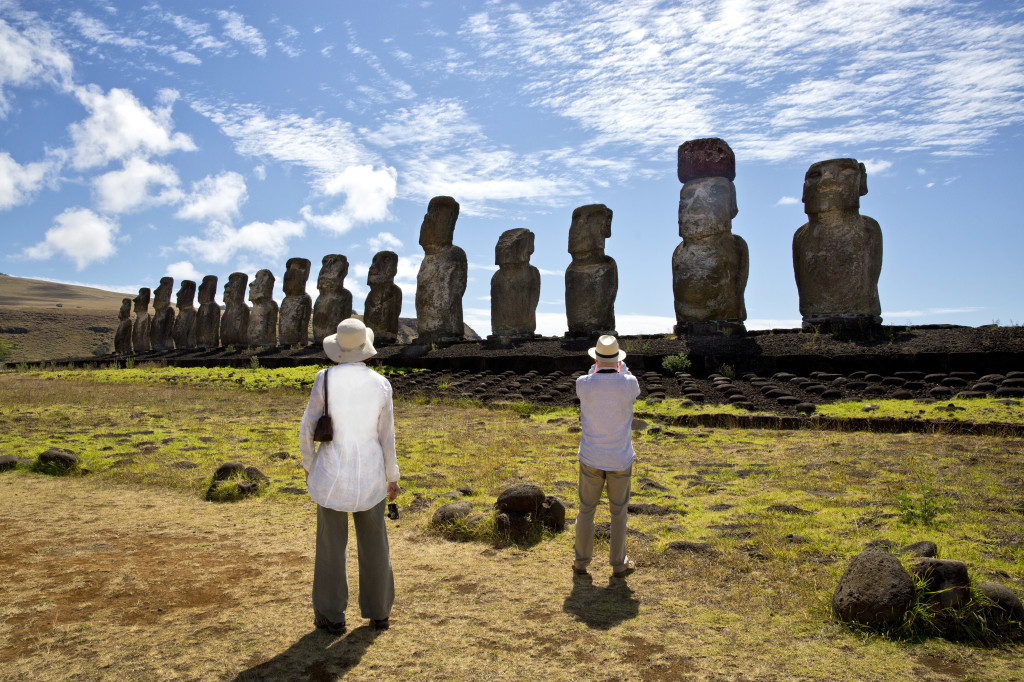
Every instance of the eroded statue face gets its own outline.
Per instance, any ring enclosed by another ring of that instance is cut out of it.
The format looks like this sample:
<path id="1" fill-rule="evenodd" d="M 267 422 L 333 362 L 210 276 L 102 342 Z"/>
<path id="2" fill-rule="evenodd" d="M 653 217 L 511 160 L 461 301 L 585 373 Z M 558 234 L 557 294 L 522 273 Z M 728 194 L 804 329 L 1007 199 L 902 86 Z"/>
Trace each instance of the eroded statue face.
<path id="1" fill-rule="evenodd" d="M 308 278 L 310 270 L 310 260 L 294 258 L 287 262 L 283 285 L 284 292 L 289 295 L 300 295 L 304 293 L 306 282 Z"/>
<path id="2" fill-rule="evenodd" d="M 529 230 L 522 227 L 504 232 L 500 237 L 495 249 L 495 264 L 499 265 L 517 263 L 527 263 L 534 250 L 534 234 Z"/>
<path id="3" fill-rule="evenodd" d="M 394 252 L 388 251 L 383 251 L 374 255 L 371 265 L 369 269 L 367 283 L 372 285 L 392 282 L 397 273 L 398 257 Z"/>
<path id="4" fill-rule="evenodd" d="M 210 275 L 205 276 L 198 290 L 200 303 L 214 303 L 217 284 L 217 276 Z"/>
<path id="5" fill-rule="evenodd" d="M 229 302 L 235 305 L 243 305 L 248 277 L 245 273 L 232 273 L 229 277 L 224 289 L 224 300 L 226 305 Z"/>
<path id="6" fill-rule="evenodd" d="M 603 251 L 606 239 L 611 237 L 611 231 L 612 211 L 603 205 L 582 207 L 574 211 L 570 228 L 568 251 L 572 253 L 581 253 L 591 251 Z"/>
<path id="7" fill-rule="evenodd" d="M 342 288 L 344 279 L 348 273 L 348 259 L 341 255 L 333 254 L 324 257 L 322 261 L 322 266 L 318 276 L 317 285 L 318 289 L 321 293 L 325 292 L 338 290 Z"/>
<path id="8" fill-rule="evenodd" d="M 128 298 L 123 298 L 119 311 L 118 318 L 120 320 L 125 320 L 129 319 L 131 313 L 132 307 L 132 299 Z"/>
<path id="9" fill-rule="evenodd" d="M 143 313 L 147 311 L 149 305 L 151 293 L 150 288 L 140 288 L 138 296 L 134 298 L 134 311 L 137 313 Z"/>
<path id="10" fill-rule="evenodd" d="M 270 270 L 264 269 L 260 269 L 256 274 L 249 288 L 249 300 L 254 302 L 264 300 L 271 298 L 275 279 Z"/>
<path id="11" fill-rule="evenodd" d="M 728 231 L 731 227 L 731 220 L 738 214 L 735 189 L 732 182 L 723 177 L 699 178 L 686 183 L 681 191 L 679 207 L 679 233 L 681 237 L 698 234 L 708 234 Z"/>
<path id="12" fill-rule="evenodd" d="M 859 197 L 867 193 L 865 166 L 853 159 L 833 159 L 812 164 L 805 175 L 802 200 L 807 214 L 814 214 L 834 210 L 859 209 Z"/>
<path id="13" fill-rule="evenodd" d="M 195 293 L 195 282 L 188 280 L 182 282 L 176 298 L 178 308 L 192 307 Z"/>
<path id="14" fill-rule="evenodd" d="M 160 279 L 160 284 L 154 292 L 155 304 L 159 307 L 164 307 L 169 305 L 173 287 L 173 279 L 169 277 L 165 277 Z"/>
<path id="15" fill-rule="evenodd" d="M 455 226 L 459 212 L 459 204 L 450 197 L 434 197 L 429 203 L 427 212 L 421 225 L 419 244 L 428 252 L 452 245 Z"/>

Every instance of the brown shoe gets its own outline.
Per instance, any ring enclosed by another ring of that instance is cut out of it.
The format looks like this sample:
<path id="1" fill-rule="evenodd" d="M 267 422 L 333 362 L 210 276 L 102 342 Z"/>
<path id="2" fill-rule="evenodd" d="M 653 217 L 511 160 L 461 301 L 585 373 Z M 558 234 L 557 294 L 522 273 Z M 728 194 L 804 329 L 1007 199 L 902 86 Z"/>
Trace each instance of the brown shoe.
<path id="1" fill-rule="evenodd" d="M 385 618 L 381 619 L 371 619 L 371 628 L 375 630 L 385 630 L 389 629 L 389 618 Z"/>
<path id="2" fill-rule="evenodd" d="M 613 576 L 617 578 L 625 577 L 635 572 L 636 568 L 634 561 L 628 558 L 621 568 L 613 572 Z"/>
<path id="3" fill-rule="evenodd" d="M 589 575 L 589 571 L 585 568 L 580 568 L 573 566 L 573 572 L 574 576 L 585 576 Z"/>
<path id="4" fill-rule="evenodd" d="M 326 630 L 330 635 L 339 636 L 346 632 L 346 625 L 344 620 L 334 623 L 324 619 L 317 618 L 313 621 L 316 628 Z"/>

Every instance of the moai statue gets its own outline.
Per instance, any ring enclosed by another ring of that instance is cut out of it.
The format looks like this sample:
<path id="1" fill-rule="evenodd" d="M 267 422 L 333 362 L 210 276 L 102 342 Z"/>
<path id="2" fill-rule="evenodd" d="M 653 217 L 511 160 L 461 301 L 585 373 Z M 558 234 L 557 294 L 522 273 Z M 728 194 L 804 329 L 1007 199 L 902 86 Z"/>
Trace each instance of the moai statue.
<path id="1" fill-rule="evenodd" d="M 541 283 L 539 270 L 528 261 L 534 250 L 535 234 L 526 228 L 514 228 L 502 233 L 495 248 L 495 262 L 500 268 L 491 278 L 491 316 L 492 338 L 503 339 L 528 339 L 535 336 L 536 326 L 536 308 L 539 300 Z"/>
<path id="2" fill-rule="evenodd" d="M 572 256 L 572 261 L 565 273 L 565 297 L 568 326 L 567 337 L 587 337 L 605 334 L 617 336 L 615 329 L 614 305 L 618 286 L 616 261 L 604 253 L 605 240 L 611 236 L 612 211 L 602 204 L 592 204 L 579 207 L 573 211 L 569 234 L 568 249 Z"/>
<path id="3" fill-rule="evenodd" d="M 674 251 L 672 259 L 674 302 L 677 321 L 676 335 L 745 332 L 743 322 L 746 318 L 744 295 L 749 265 L 748 250 L 745 240 L 731 232 L 731 222 L 738 212 L 733 181 L 735 177 L 735 159 L 731 148 L 720 138 L 704 138 L 685 142 L 678 149 L 678 178 L 684 184 L 680 194 L 678 220 L 679 234 L 684 240 Z"/>
<path id="4" fill-rule="evenodd" d="M 467 286 L 468 264 L 465 252 L 453 244 L 453 234 L 459 211 L 459 204 L 452 197 L 440 196 L 431 199 L 421 226 L 419 242 L 425 252 L 417 276 L 416 306 L 418 343 L 463 339 L 465 334 L 463 317 L 462 298 Z"/>
<path id="5" fill-rule="evenodd" d="M 799 299 L 799 307 L 805 328 L 823 328 L 834 331 L 865 331 L 882 323 L 877 284 L 882 266 L 882 234 L 878 222 L 859 213 L 859 197 L 868 193 L 864 164 L 848 157 L 818 162 L 811 165 L 805 176 L 802 199 L 809 220 L 795 232 L 793 243 L 793 264 Z"/>
<path id="6" fill-rule="evenodd" d="M 369 271 L 367 280 L 370 290 L 365 301 L 363 322 L 374 331 L 375 342 L 394 342 L 397 338 L 402 301 L 402 291 L 394 282 L 398 265 L 398 255 L 391 251 L 381 251 L 374 255 Z"/>
<path id="7" fill-rule="evenodd" d="M 179 349 L 194 349 L 197 345 L 197 334 L 196 330 L 197 312 L 194 306 L 194 300 L 196 288 L 196 282 L 189 280 L 183 280 L 176 297 L 178 311 L 173 328 L 173 338 L 175 347 Z"/>
<path id="8" fill-rule="evenodd" d="M 197 316 L 195 328 L 197 345 L 202 348 L 216 348 L 220 346 L 220 326 L 221 308 L 215 301 L 218 279 L 215 275 L 208 275 L 203 278 L 198 290 L 200 305 Z"/>
<path id="9" fill-rule="evenodd" d="M 250 310 L 245 301 L 248 278 L 247 273 L 235 272 L 230 275 L 224 289 L 223 295 L 225 307 L 220 322 L 220 332 L 221 342 L 224 346 L 245 347 L 248 342 L 247 332 L 249 323 Z"/>
<path id="10" fill-rule="evenodd" d="M 123 298 L 122 302 L 118 315 L 119 322 L 115 333 L 114 346 L 116 354 L 132 354 L 132 322 L 131 318 L 132 298 Z"/>
<path id="11" fill-rule="evenodd" d="M 140 288 L 138 296 L 133 299 L 135 318 L 132 329 L 132 346 L 135 353 L 138 353 L 151 350 L 150 341 L 151 317 L 148 310 L 151 293 L 150 288 Z"/>
<path id="12" fill-rule="evenodd" d="M 170 302 L 171 295 L 173 291 L 173 277 L 162 277 L 159 285 L 154 292 L 154 312 L 152 318 L 150 333 L 150 345 L 152 350 L 156 351 L 173 350 L 175 345 L 172 336 L 175 317 L 175 312 Z"/>
<path id="13" fill-rule="evenodd" d="M 344 280 L 348 273 L 349 265 L 346 256 L 338 254 L 327 254 L 322 260 L 322 265 L 318 278 L 317 287 L 320 292 L 314 304 L 312 322 L 315 343 L 321 343 L 325 337 L 336 333 L 338 323 L 352 316 L 352 295 L 344 286 Z"/>
<path id="14" fill-rule="evenodd" d="M 270 270 L 262 269 L 257 272 L 253 281 L 249 287 L 249 299 L 253 304 L 247 330 L 248 345 L 253 346 L 263 347 L 276 345 L 279 307 L 272 297 L 275 278 Z"/>
<path id="15" fill-rule="evenodd" d="M 287 261 L 283 286 L 285 297 L 280 307 L 279 326 L 279 343 L 283 346 L 307 346 L 309 341 L 309 328 L 312 311 L 312 299 L 305 290 L 312 263 L 306 258 L 292 258 Z"/>

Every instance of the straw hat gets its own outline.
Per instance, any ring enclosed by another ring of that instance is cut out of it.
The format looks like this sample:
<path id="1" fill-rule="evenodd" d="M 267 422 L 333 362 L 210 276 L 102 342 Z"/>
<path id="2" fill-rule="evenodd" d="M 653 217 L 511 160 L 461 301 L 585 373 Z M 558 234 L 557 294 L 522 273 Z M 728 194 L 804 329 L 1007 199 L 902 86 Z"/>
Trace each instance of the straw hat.
<path id="1" fill-rule="evenodd" d="M 377 352 L 373 345 L 374 335 L 372 329 L 365 326 L 363 322 L 355 318 L 350 318 L 338 323 L 336 334 L 330 335 L 324 338 L 323 343 L 324 351 L 328 358 L 337 363 L 359 362 L 375 355 Z"/>
<path id="2" fill-rule="evenodd" d="M 591 358 L 603 362 L 617 362 L 623 360 L 627 355 L 625 351 L 620 350 L 617 340 L 614 336 L 608 335 L 603 335 L 598 338 L 596 347 L 591 348 L 587 351 Z"/>

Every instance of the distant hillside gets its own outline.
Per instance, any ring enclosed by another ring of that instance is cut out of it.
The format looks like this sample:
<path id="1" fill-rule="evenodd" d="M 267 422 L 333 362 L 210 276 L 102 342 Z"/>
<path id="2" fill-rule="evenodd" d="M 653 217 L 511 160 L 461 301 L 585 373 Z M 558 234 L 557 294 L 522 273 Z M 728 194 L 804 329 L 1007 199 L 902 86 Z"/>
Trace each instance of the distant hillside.
<path id="1" fill-rule="evenodd" d="M 12 350 L 5 361 L 10 362 L 41 360 L 51 360 L 102 354 L 112 350 L 114 334 L 118 323 L 117 316 L 122 299 L 133 295 L 85 287 L 0 275 L 0 347 L 7 346 Z M 400 321 L 399 340 L 404 343 L 416 337 L 416 319 L 402 317 Z M 475 331 L 466 325 L 465 330 L 468 339 L 480 339 Z"/>

